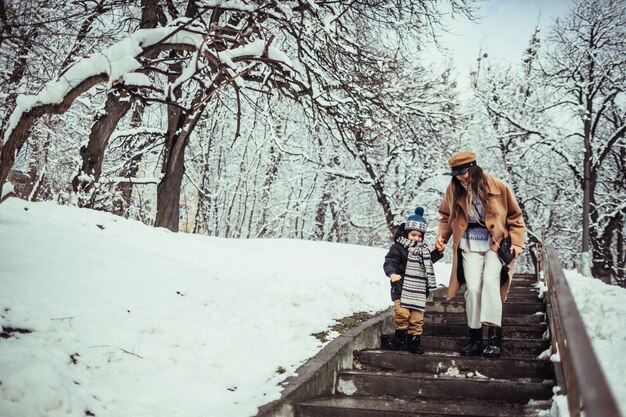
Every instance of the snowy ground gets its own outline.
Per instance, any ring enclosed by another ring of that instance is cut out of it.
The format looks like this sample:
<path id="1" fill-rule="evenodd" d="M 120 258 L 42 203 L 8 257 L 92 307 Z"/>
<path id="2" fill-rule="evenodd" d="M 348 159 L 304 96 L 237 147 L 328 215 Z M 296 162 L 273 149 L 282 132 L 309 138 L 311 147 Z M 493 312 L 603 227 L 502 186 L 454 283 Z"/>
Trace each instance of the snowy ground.
<path id="1" fill-rule="evenodd" d="M 12 337 L 0 340 L 0 416 L 22 417 L 51 416 L 145 417 L 165 416 L 198 417 L 252 416 L 257 407 L 280 396 L 280 383 L 324 345 L 310 334 L 327 330 L 337 319 L 359 311 L 375 312 L 389 307 L 388 282 L 381 272 L 385 249 L 341 244 L 287 240 L 229 240 L 180 233 L 176 234 L 103 213 L 46 203 L 32 203 L 11 199 L 0 205 L 0 324 Z M 626 393 L 621 377 L 626 371 L 626 345 L 620 319 L 626 314 L 626 291 L 569 274 L 577 299 L 586 299 L 583 317 L 592 331 L 595 346 L 624 409 Z M 447 263 L 435 264 L 439 281 L 445 281 L 450 267 Z M 10 329 L 27 329 L 33 332 L 18 334 Z"/>
<path id="2" fill-rule="evenodd" d="M 593 347 L 596 352 L 601 366 L 620 408 L 622 415 L 626 417 L 626 384 L 623 379 L 626 374 L 626 328 L 623 323 L 626 318 L 626 289 L 608 285 L 598 280 L 586 278 L 574 271 L 565 270 L 565 274 L 575 299 L 579 311 L 588 333 L 591 338 Z"/>

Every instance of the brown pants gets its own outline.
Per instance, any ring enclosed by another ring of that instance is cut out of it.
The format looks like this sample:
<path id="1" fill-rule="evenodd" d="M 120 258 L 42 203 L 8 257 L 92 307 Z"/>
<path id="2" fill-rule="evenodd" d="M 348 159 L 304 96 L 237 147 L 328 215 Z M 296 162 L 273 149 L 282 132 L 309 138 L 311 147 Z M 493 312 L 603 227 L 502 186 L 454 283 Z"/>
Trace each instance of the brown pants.
<path id="1" fill-rule="evenodd" d="M 396 330 L 407 330 L 407 333 L 411 335 L 420 335 L 424 332 L 422 328 L 423 324 L 424 312 L 419 310 L 405 308 L 400 306 L 400 299 L 394 301 L 394 315 L 393 317 Z"/>

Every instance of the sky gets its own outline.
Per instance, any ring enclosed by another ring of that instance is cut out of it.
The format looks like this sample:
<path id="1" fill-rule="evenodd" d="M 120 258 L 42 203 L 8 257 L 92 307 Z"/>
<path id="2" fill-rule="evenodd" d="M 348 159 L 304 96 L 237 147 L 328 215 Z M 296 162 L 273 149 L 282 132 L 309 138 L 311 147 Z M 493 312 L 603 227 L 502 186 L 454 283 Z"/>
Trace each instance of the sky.
<path id="1" fill-rule="evenodd" d="M 144 417 L 165 416 L 188 417 L 253 417 L 259 406 L 280 397 L 281 382 L 325 345 L 311 334 L 328 330 L 338 319 L 360 311 L 377 312 L 390 307 L 389 282 L 382 269 L 386 248 L 285 239 L 228 239 L 172 232 L 106 213 L 48 202 L 29 202 L 11 198 L 0 204 L 0 327 L 12 336 L 0 339 L 0 416 L 23 417 Z M 565 272 L 603 368 L 626 416 L 626 354 L 623 319 L 626 315 L 626 290 L 569 271 Z M 440 261 L 434 265 L 438 283 L 447 284 L 451 265 Z M 558 395 L 552 409 L 541 415 L 556 417 L 555 409 L 565 401 Z M 10 329 L 28 329 L 30 333 L 12 333 Z M 454 366 L 440 372 L 454 375 Z M 559 355 L 547 352 L 554 361 Z"/>
<path id="2" fill-rule="evenodd" d="M 428 48 L 429 53 L 435 62 L 444 62 L 449 59 L 457 70 L 459 74 L 459 81 L 460 85 L 466 85 L 467 74 L 474 66 L 480 51 L 487 52 L 491 58 L 511 62 L 519 62 L 523 52 L 537 24 L 541 30 L 540 35 L 546 35 L 549 28 L 557 17 L 561 17 L 567 15 L 573 3 L 573 0 L 489 0 L 478 4 L 481 6 L 477 14 L 479 20 L 475 22 L 462 18 L 445 22 L 450 29 L 449 33 L 442 33 L 438 40 L 449 50 L 449 56 L 444 56 L 434 48 Z"/>

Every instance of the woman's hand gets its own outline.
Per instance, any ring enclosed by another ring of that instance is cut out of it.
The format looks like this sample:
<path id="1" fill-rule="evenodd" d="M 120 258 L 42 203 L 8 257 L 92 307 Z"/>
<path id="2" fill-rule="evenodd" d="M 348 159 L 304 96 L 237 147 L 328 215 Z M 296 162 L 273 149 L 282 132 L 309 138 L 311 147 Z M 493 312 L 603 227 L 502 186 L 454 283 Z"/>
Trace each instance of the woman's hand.
<path id="1" fill-rule="evenodd" d="M 524 250 L 520 247 L 512 244 L 510 252 L 515 254 L 515 259 L 517 260 L 523 251 Z"/>
<path id="2" fill-rule="evenodd" d="M 391 282 L 398 282 L 402 277 L 398 274 L 391 274 L 390 277 Z"/>
<path id="3" fill-rule="evenodd" d="M 444 238 L 440 235 L 439 235 L 435 244 L 436 249 L 441 253 L 443 253 L 445 250 L 445 245 Z"/>

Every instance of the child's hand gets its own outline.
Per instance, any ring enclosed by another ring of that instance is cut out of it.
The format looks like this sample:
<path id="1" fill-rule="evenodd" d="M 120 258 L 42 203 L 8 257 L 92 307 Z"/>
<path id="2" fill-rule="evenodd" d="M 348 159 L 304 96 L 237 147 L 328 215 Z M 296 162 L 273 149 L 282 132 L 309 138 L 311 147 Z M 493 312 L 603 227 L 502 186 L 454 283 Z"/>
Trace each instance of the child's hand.
<path id="1" fill-rule="evenodd" d="M 391 282 L 398 282 L 402 277 L 398 274 L 391 274 L 390 277 Z"/>

